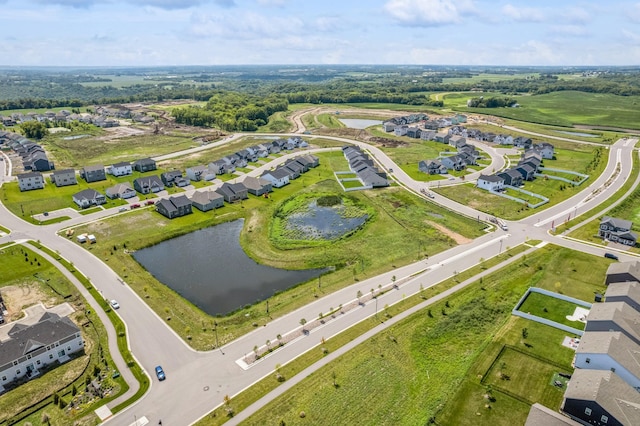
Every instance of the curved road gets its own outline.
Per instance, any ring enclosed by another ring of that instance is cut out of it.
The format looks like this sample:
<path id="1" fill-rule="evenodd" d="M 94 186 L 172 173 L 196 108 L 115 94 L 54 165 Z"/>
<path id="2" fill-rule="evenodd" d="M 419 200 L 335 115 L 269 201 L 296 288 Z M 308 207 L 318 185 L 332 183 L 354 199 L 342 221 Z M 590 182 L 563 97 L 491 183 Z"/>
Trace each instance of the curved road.
<path id="1" fill-rule="evenodd" d="M 361 307 L 349 310 L 303 337 L 291 342 L 260 361 L 247 366 L 241 360 L 253 350 L 254 345 L 262 346 L 267 339 L 275 342 L 277 334 L 298 333 L 300 318 L 317 318 L 319 312 L 328 312 L 330 307 L 354 303 L 358 290 L 365 294 L 380 284 L 390 287 L 394 274 L 399 284 L 399 291 L 389 291 L 380 297 L 379 306 L 390 305 L 419 290 L 421 284 L 426 288 L 524 241 L 528 238 L 548 241 L 578 250 L 601 255 L 604 248 L 549 236 L 546 231 L 555 220 L 562 220 L 569 213 L 580 213 L 603 201 L 624 184 L 631 171 L 631 156 L 634 140 L 621 140 L 612 146 L 606 170 L 592 185 L 570 199 L 520 222 L 511 223 L 509 232 L 497 231 L 419 262 L 386 273 L 372 279 L 360 282 L 324 297 L 234 341 L 219 350 L 208 352 L 197 352 L 188 347 L 129 287 L 123 284 L 117 274 L 90 252 L 69 240 L 55 235 L 57 230 L 75 221 L 43 226 L 30 225 L 13 215 L 0 205 L 0 217 L 4 226 L 12 230 L 11 235 L 0 238 L 0 242 L 37 239 L 50 248 L 58 251 L 88 277 L 106 298 L 117 298 L 122 306 L 118 312 L 127 325 L 132 352 L 146 370 L 152 372 L 155 365 L 162 364 L 167 374 L 167 381 L 159 382 L 152 374 L 152 386 L 149 392 L 134 405 L 108 420 L 109 425 L 130 425 L 144 418 L 156 425 L 161 418 L 164 424 L 190 424 L 221 404 L 225 395 L 233 396 L 264 376 L 272 374 L 275 364 L 285 364 L 306 351 L 320 344 L 321 339 L 330 337 L 375 313 L 375 305 L 370 302 Z M 385 169 L 394 168 L 393 178 L 405 187 L 418 193 L 426 185 L 410 178 L 378 148 L 344 138 L 331 138 L 365 147 Z M 435 202 L 468 216 L 484 218 L 485 214 L 436 195 Z M 76 219 L 83 222 L 109 215 L 113 211 L 104 211 Z M 112 349 L 113 358 L 119 358 L 116 351 Z M 622 260 L 632 258 L 627 255 L 621 255 Z M 260 168 L 248 174 L 259 174 Z M 227 142 L 240 136 L 226 138 Z M 496 161 L 503 158 L 496 153 Z M 615 172 L 619 162 L 620 172 Z M 114 406 L 119 400 L 108 405 Z"/>

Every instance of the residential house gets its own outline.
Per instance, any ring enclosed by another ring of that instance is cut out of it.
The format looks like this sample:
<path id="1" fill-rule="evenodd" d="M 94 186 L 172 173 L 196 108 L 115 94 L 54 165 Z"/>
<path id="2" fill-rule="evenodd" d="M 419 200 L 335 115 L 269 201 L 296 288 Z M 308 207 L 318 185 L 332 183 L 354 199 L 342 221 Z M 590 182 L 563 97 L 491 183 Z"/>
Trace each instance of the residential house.
<path id="1" fill-rule="evenodd" d="M 466 169 L 466 163 L 462 157 L 458 155 L 454 155 L 452 156 L 444 157 L 440 158 L 441 164 L 449 170 L 454 170 L 458 171 Z"/>
<path id="2" fill-rule="evenodd" d="M 274 170 L 262 172 L 261 178 L 270 181 L 273 188 L 279 188 L 283 186 L 288 184 L 290 180 L 289 177 L 289 173 L 281 168 L 277 168 Z"/>
<path id="3" fill-rule="evenodd" d="M 481 175 L 477 180 L 477 187 L 483 189 L 490 191 L 500 191 L 504 189 L 505 182 L 504 178 L 498 175 Z"/>
<path id="4" fill-rule="evenodd" d="M 246 187 L 241 183 L 233 183 L 225 182 L 221 187 L 216 190 L 219 194 L 223 196 L 224 200 L 229 203 L 249 198 L 248 197 L 248 191 Z"/>
<path id="5" fill-rule="evenodd" d="M 258 196 L 261 196 L 268 193 L 272 191 L 272 184 L 269 180 L 262 178 L 246 176 L 242 182 L 242 183 L 247 189 L 248 193 Z"/>
<path id="6" fill-rule="evenodd" d="M 463 137 L 458 135 L 450 135 L 449 140 L 449 145 L 455 147 L 456 149 L 461 146 L 466 145 L 466 138 Z"/>
<path id="7" fill-rule="evenodd" d="M 53 313 L 47 312 L 40 317 L 37 322 L 30 324 L 25 324 L 19 321 L 11 327 L 6 335 L 0 343 L 0 392 L 4 391 L 5 387 L 20 379 L 30 378 L 38 376 L 41 370 L 46 368 L 55 363 L 63 363 L 69 360 L 72 355 L 84 350 L 84 341 L 79 327 L 66 317 L 61 317 Z"/>
<path id="8" fill-rule="evenodd" d="M 286 162 L 285 161 L 284 167 L 292 172 L 290 176 L 291 179 L 295 179 L 307 171 L 303 165 L 298 162 L 294 159 L 293 159 Z"/>
<path id="9" fill-rule="evenodd" d="M 28 172 L 17 175 L 18 182 L 20 191 L 25 191 L 39 189 L 44 189 L 44 179 L 42 174 L 38 172 Z"/>
<path id="10" fill-rule="evenodd" d="M 630 262 L 615 262 L 610 264 L 607 270 L 605 281 L 606 286 L 615 283 L 636 282 L 640 282 L 640 261 L 632 261 Z"/>
<path id="11" fill-rule="evenodd" d="M 532 145 L 532 139 L 523 136 L 519 136 L 513 139 L 513 145 L 519 148 L 529 149 Z"/>
<path id="12" fill-rule="evenodd" d="M 392 132 L 395 130 L 396 124 L 392 122 L 385 122 L 382 124 L 384 132 Z"/>
<path id="13" fill-rule="evenodd" d="M 532 165 L 528 163 L 523 163 L 518 165 L 514 168 L 521 174 L 523 180 L 530 181 L 534 179 L 536 171 Z"/>
<path id="14" fill-rule="evenodd" d="M 271 154 L 276 154 L 280 152 L 281 151 L 281 147 L 278 141 L 273 141 L 271 144 L 270 150 L 269 150 Z"/>
<path id="15" fill-rule="evenodd" d="M 418 166 L 420 171 L 426 173 L 430 175 L 439 174 L 447 174 L 447 168 L 443 166 L 439 160 L 424 160 L 419 162 Z"/>
<path id="16" fill-rule="evenodd" d="M 606 370 L 614 372 L 633 388 L 640 391 L 640 347 L 632 340 L 623 333 L 606 331 L 607 332 L 586 332 L 582 335 L 575 355 L 574 362 L 576 368 L 596 370 Z"/>
<path id="17" fill-rule="evenodd" d="M 513 186 L 514 187 L 518 187 L 522 185 L 523 177 L 521 173 L 516 169 L 507 169 L 502 172 L 496 174 L 505 180 L 505 185 Z"/>
<path id="18" fill-rule="evenodd" d="M 115 163 L 107 168 L 107 172 L 112 175 L 117 177 L 120 176 L 132 175 L 132 165 L 128 162 L 118 162 L 120 163 Z"/>
<path id="19" fill-rule="evenodd" d="M 371 167 L 368 167 L 358 173 L 358 178 L 362 181 L 363 185 L 372 188 L 390 186 L 387 178 L 383 176 L 375 169 Z"/>
<path id="20" fill-rule="evenodd" d="M 640 345 L 640 313 L 630 306 L 623 302 L 612 302 L 608 301 L 605 303 L 594 303 L 588 313 L 585 331 L 594 332 L 606 332 L 611 331 L 620 332 L 624 334 L 633 341 L 636 345 Z"/>
<path id="21" fill-rule="evenodd" d="M 437 132 L 434 137 L 434 140 L 437 142 L 448 144 L 451 136 L 448 133 L 444 132 Z"/>
<path id="22" fill-rule="evenodd" d="M 518 164 L 518 166 L 527 165 L 531 166 L 534 170 L 534 173 L 537 173 L 540 166 L 541 166 L 541 162 L 538 158 L 530 157 L 532 158 L 528 158 L 525 160 L 521 160 Z"/>
<path id="23" fill-rule="evenodd" d="M 151 175 L 138 178 L 133 181 L 133 186 L 136 191 L 142 194 L 156 193 L 161 191 L 165 189 L 164 185 L 162 181 L 159 176 L 155 175 Z"/>
<path id="24" fill-rule="evenodd" d="M 494 143 L 502 145 L 513 145 L 513 137 L 510 135 L 498 134 L 494 139 Z"/>
<path id="25" fill-rule="evenodd" d="M 434 120 L 426 120 L 423 125 L 424 129 L 428 130 L 432 130 L 437 131 L 440 127 L 440 125 L 438 121 Z"/>
<path id="26" fill-rule="evenodd" d="M 127 199 L 136 196 L 136 192 L 131 186 L 128 182 L 126 183 L 120 183 L 106 189 L 105 193 L 108 198 L 113 199 L 120 198 L 123 199 Z"/>
<path id="27" fill-rule="evenodd" d="M 417 127 L 408 127 L 406 132 L 406 136 L 408 137 L 415 138 L 420 138 L 421 134 L 421 129 Z"/>
<path id="28" fill-rule="evenodd" d="M 554 146 L 551 144 L 546 142 L 542 142 L 544 143 L 536 144 L 533 148 L 541 155 L 542 159 L 553 159 L 554 157 Z"/>
<path id="29" fill-rule="evenodd" d="M 133 169 L 141 173 L 152 171 L 157 169 L 156 161 L 150 158 L 145 158 L 134 161 L 133 165 Z"/>
<path id="30" fill-rule="evenodd" d="M 196 191 L 192 194 L 191 198 L 192 206 L 203 212 L 218 208 L 223 207 L 224 203 L 224 197 L 220 194 L 213 190 L 199 190 L 201 191 Z"/>
<path id="31" fill-rule="evenodd" d="M 89 166 L 83 167 L 80 171 L 80 175 L 87 183 L 99 181 L 106 180 L 105 170 L 103 165 L 97 165 L 93 166 Z"/>
<path id="32" fill-rule="evenodd" d="M 81 208 L 87 208 L 91 206 L 96 206 L 101 205 L 106 203 L 106 199 L 105 195 L 93 189 L 86 189 L 77 193 L 72 196 L 74 202 Z"/>
<path id="33" fill-rule="evenodd" d="M 55 169 L 54 163 L 48 159 L 47 155 L 42 148 L 38 145 L 38 150 L 34 151 L 23 157 L 23 166 L 25 170 L 40 171 L 49 171 Z"/>
<path id="34" fill-rule="evenodd" d="M 605 303 L 612 303 L 623 302 L 637 311 L 640 312 L 640 283 L 633 281 L 629 281 L 625 282 L 618 282 L 613 285 L 608 285 L 605 295 Z"/>
<path id="35" fill-rule="evenodd" d="M 319 157 L 316 156 L 312 154 L 306 154 L 296 157 L 297 161 L 306 166 L 307 170 L 311 169 L 309 168 L 314 168 L 319 166 Z"/>
<path id="36" fill-rule="evenodd" d="M 640 394 L 620 377 L 617 372 L 589 369 L 576 369 L 572 375 L 565 392 L 561 410 L 575 420 L 579 421 L 583 425 L 613 426 L 640 425 Z"/>
<path id="37" fill-rule="evenodd" d="M 560 413 L 544 406 L 539 403 L 534 403 L 531 407 L 524 426 L 582 426 L 582 424 L 575 421 L 566 415 Z"/>
<path id="38" fill-rule="evenodd" d="M 426 129 L 421 131 L 420 138 L 422 140 L 434 140 L 436 133 L 436 131 L 432 130 L 426 130 Z"/>
<path id="39" fill-rule="evenodd" d="M 633 225 L 632 222 L 627 220 L 606 216 L 601 219 L 599 230 L 599 236 L 606 240 L 634 247 L 637 240 L 637 234 L 631 231 Z"/>
<path id="40" fill-rule="evenodd" d="M 194 166 L 186 169 L 186 176 L 189 180 L 194 181 L 210 181 L 216 178 L 216 170 L 212 170 L 209 166 L 199 165 L 198 166 Z"/>
<path id="41" fill-rule="evenodd" d="M 394 135 L 397 136 L 403 136 L 407 135 L 408 130 L 408 126 L 406 125 L 399 125 L 394 128 Z"/>
<path id="42" fill-rule="evenodd" d="M 76 174 L 74 169 L 66 169 L 64 170 L 56 171 L 51 174 L 50 177 L 52 183 L 59 187 L 71 185 L 76 185 L 77 183 Z"/>
<path id="43" fill-rule="evenodd" d="M 166 199 L 161 199 L 154 204 L 157 212 L 170 219 L 187 215 L 192 213 L 192 202 L 184 195 L 180 195 L 176 196 L 173 196 Z"/>
<path id="44" fill-rule="evenodd" d="M 171 171 L 165 172 L 160 175 L 162 181 L 166 188 L 167 187 L 172 187 L 174 184 L 176 179 L 182 178 L 183 176 L 182 172 L 179 170 L 173 170 Z"/>

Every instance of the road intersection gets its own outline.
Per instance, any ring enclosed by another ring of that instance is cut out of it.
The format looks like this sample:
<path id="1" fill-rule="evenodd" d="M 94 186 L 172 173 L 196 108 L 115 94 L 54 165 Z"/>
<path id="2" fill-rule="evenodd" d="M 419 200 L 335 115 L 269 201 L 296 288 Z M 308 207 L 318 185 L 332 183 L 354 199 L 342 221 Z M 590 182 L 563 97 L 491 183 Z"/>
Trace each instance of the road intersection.
<path id="1" fill-rule="evenodd" d="M 0 242 L 35 240 L 57 252 L 87 276 L 105 298 L 119 300 L 121 307 L 117 312 L 126 324 L 131 351 L 149 375 L 153 384 L 147 394 L 134 404 L 106 421 L 110 425 L 142 425 L 147 421 L 156 425 L 161 418 L 164 425 L 191 424 L 222 403 L 226 394 L 232 397 L 267 375 L 273 374 L 275 365 L 283 365 L 331 337 L 376 313 L 374 303 L 370 302 L 350 310 L 255 362 L 248 364 L 242 362 L 256 345 L 261 346 L 268 340 L 275 342 L 277 334 L 300 333 L 300 318 L 316 318 L 319 312 L 328 312 L 333 307 L 354 303 L 359 291 L 366 295 L 370 289 L 398 281 L 398 290 L 389 291 L 380 297 L 380 306 L 392 305 L 406 297 L 446 279 L 527 240 L 539 240 L 601 256 L 605 248 L 548 234 L 549 229 L 590 210 L 607 199 L 623 186 L 631 173 L 635 139 L 622 139 L 611 146 L 606 169 L 589 187 L 567 200 L 518 222 L 509 222 L 509 231 L 495 230 L 475 240 L 417 262 L 351 285 L 273 321 L 217 350 L 198 352 L 192 349 L 133 291 L 102 261 L 84 248 L 56 234 L 61 228 L 103 218 L 115 212 L 106 210 L 61 223 L 41 226 L 32 225 L 15 216 L 0 204 L 1 224 L 12 231 L 10 235 L 0 237 Z M 413 180 L 381 150 L 365 143 L 344 138 L 320 136 L 324 138 L 359 145 L 368 150 L 382 168 L 395 171 L 390 175 L 397 183 L 419 195 L 427 184 Z M 432 200 L 425 198 L 426 202 L 435 202 L 459 213 L 484 221 L 486 214 L 438 195 Z M 110 332 L 110 350 L 121 372 L 128 369 L 115 347 L 115 333 L 103 312 L 101 318 Z M 489 146 L 482 146 L 492 158 L 492 167 L 499 171 L 504 165 L 504 158 Z M 108 405 L 113 407 L 132 395 L 138 387 L 128 374 L 127 380 L 132 387 L 127 394 Z M 167 380 L 160 383 L 153 373 L 153 366 L 161 364 L 167 373 Z M 236 424 L 259 405 L 232 419 L 231 424 Z M 259 175 L 263 169 L 275 166 L 271 163 L 251 171 L 249 175 Z M 5 161 L 0 164 L 0 180 L 7 178 Z M 394 323 L 395 318 L 368 333 L 378 332 Z M 216 144 L 227 143 L 243 135 L 233 135 Z M 286 384 L 278 387 L 280 393 L 294 382 L 292 377 Z M 621 260 L 633 259 L 631 255 L 620 253 Z M 296 379 L 306 376 L 310 371 L 305 370 Z M 99 313 L 99 307 L 93 302 L 92 307 Z M 318 368 L 323 364 L 319 363 L 309 368 Z M 286 161 L 283 155 L 276 162 Z M 83 286 L 72 280 L 83 291 Z M 477 178 L 478 173 L 466 180 Z"/>

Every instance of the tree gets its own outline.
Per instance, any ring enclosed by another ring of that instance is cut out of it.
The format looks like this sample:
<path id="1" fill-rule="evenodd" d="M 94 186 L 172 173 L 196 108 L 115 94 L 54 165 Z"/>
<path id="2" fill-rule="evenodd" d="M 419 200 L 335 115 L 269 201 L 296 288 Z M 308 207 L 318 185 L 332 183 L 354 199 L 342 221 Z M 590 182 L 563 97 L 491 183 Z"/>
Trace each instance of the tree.
<path id="1" fill-rule="evenodd" d="M 307 322 L 308 321 L 304 318 L 303 318 L 299 321 L 302 327 L 303 334 L 304 333 L 306 332 L 305 327 L 305 326 Z"/>
<path id="2" fill-rule="evenodd" d="M 522 329 L 522 335 L 523 339 L 526 339 L 528 336 L 528 330 L 526 327 Z"/>
<path id="3" fill-rule="evenodd" d="M 360 304 L 360 299 L 362 296 L 362 292 L 359 290 L 358 289 L 357 296 L 358 301 Z"/>
<path id="4" fill-rule="evenodd" d="M 45 124 L 41 122 L 36 121 L 28 121 L 21 124 L 21 128 L 25 136 L 26 137 L 32 139 L 42 139 L 48 132 Z"/>

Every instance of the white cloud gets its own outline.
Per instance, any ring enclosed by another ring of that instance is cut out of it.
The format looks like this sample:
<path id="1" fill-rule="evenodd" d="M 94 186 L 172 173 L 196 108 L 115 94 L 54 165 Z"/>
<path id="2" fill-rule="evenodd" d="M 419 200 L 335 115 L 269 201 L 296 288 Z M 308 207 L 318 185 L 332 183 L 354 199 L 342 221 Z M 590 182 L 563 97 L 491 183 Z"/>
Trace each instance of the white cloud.
<path id="1" fill-rule="evenodd" d="M 236 6 L 235 0 L 121 0 L 135 5 L 144 6 L 150 6 L 169 10 L 184 9 L 208 3 L 212 3 L 224 8 L 230 8 Z M 58 5 L 76 8 L 88 8 L 95 5 L 113 4 L 117 0 L 34 0 L 38 3 L 48 5 Z"/>
<path id="2" fill-rule="evenodd" d="M 280 7 L 284 6 L 287 1 L 288 0 L 257 0 L 257 3 L 264 6 L 273 6 Z"/>
<path id="3" fill-rule="evenodd" d="M 245 40 L 255 40 L 277 38 L 282 38 L 291 35 L 302 35 L 305 31 L 305 25 L 301 19 L 294 17 L 267 17 L 251 12 L 241 16 L 234 14 L 233 16 L 226 14 L 202 14 L 196 13 L 192 14 L 191 23 L 189 32 L 193 35 L 201 37 L 220 37 L 228 39 Z M 242 25 L 237 24 L 242 21 Z"/>
<path id="4" fill-rule="evenodd" d="M 473 0 L 390 0 L 385 4 L 384 9 L 396 20 L 405 24 L 417 26 L 435 26 L 461 22 L 463 17 L 477 13 Z"/>
<path id="5" fill-rule="evenodd" d="M 630 31 L 626 29 L 622 29 L 622 34 L 627 41 L 634 45 L 640 45 L 640 34 Z"/>
<path id="6" fill-rule="evenodd" d="M 634 5 L 630 6 L 627 15 L 632 21 L 636 22 L 640 22 L 640 3 L 635 3 Z"/>
<path id="7" fill-rule="evenodd" d="M 533 8 L 514 6 L 510 4 L 506 4 L 502 9 L 502 13 L 509 18 L 515 21 L 522 22 L 541 22 L 545 20 L 544 14 L 541 10 Z"/>
<path id="8" fill-rule="evenodd" d="M 553 34 L 567 36 L 582 37 L 589 34 L 589 33 L 586 27 L 579 25 L 558 25 L 550 27 L 550 33 Z"/>
<path id="9" fill-rule="evenodd" d="M 589 13 L 583 8 L 577 7 L 570 7 L 563 12 L 562 15 L 565 20 L 571 23 L 579 24 L 583 24 L 591 21 L 591 17 Z"/>

